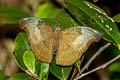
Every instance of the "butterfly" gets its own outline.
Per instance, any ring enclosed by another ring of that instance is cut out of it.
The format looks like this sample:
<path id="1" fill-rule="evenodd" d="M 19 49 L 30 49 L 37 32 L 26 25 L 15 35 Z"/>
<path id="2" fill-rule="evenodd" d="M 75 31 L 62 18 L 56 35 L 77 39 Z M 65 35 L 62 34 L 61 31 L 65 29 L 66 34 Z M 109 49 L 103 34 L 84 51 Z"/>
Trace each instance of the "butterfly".
<path id="1" fill-rule="evenodd" d="M 32 17 L 28 17 L 30 18 L 25 18 L 21 20 L 20 21 L 20 28 L 25 30 L 26 34 L 27 34 L 27 38 L 31 46 L 32 50 L 36 57 L 38 59 L 43 62 L 51 63 L 52 61 L 53 55 L 53 51 L 56 51 L 56 64 L 58 65 L 65 66 L 69 66 L 74 64 L 77 60 L 81 58 L 82 54 L 87 50 L 91 43 L 92 44 L 94 42 L 98 42 L 100 40 L 101 36 L 99 32 L 91 28 L 81 26 L 75 27 L 71 27 L 64 30 L 62 32 L 58 26 L 54 31 L 53 31 L 52 27 L 44 21 L 40 19 Z"/>

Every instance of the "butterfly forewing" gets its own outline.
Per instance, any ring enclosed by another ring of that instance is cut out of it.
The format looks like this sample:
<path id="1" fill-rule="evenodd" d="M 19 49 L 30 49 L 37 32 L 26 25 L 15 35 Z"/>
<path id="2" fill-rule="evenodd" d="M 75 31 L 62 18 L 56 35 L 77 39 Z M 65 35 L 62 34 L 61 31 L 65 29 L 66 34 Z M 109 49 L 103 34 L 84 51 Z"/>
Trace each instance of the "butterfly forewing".
<path id="1" fill-rule="evenodd" d="M 96 31 L 90 28 L 86 27 L 71 27 L 73 28 L 69 28 L 61 32 L 60 37 L 59 46 L 58 51 L 56 57 L 56 64 L 60 65 L 67 66 L 74 64 L 79 58 L 80 60 L 80 58 L 82 54 L 83 53 L 87 50 L 91 43 L 99 41 L 101 36 L 100 36 L 99 32 Z"/>
<path id="2" fill-rule="evenodd" d="M 90 28 L 86 27 L 76 27 L 68 28 L 63 31 L 60 32 L 59 26 L 58 29 L 57 27 L 55 32 L 53 32 L 51 27 L 48 24 L 41 20 L 36 18 L 31 17 L 29 18 L 24 18 L 24 19 L 20 21 L 20 27 L 25 30 L 26 34 L 27 32 L 27 37 L 30 44 L 33 52 L 37 58 L 38 59 L 43 62 L 46 62 L 51 63 L 53 54 L 53 50 L 57 50 L 56 59 L 56 64 L 64 66 L 69 66 L 74 64 L 82 55 L 82 53 L 83 53 L 87 50 L 91 43 L 99 41 L 101 36 L 100 33 Z"/>
<path id="3" fill-rule="evenodd" d="M 26 31 L 29 43 L 30 43 L 32 50 L 37 58 L 41 61 L 50 63 L 52 60 L 52 56 L 53 56 L 52 52 L 53 38 L 53 32 L 50 26 L 46 23 L 39 19 L 35 18 L 31 18 L 33 17 L 29 18 L 26 18 L 20 21 L 21 28 L 22 28 Z"/>

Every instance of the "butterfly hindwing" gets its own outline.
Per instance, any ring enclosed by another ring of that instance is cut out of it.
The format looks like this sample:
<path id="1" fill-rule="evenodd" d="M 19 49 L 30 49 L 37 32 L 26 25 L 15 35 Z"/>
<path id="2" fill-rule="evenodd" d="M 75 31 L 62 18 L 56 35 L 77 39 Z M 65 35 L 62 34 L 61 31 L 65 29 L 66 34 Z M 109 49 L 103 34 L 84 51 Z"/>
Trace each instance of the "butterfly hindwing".
<path id="1" fill-rule="evenodd" d="M 82 55 L 82 53 L 83 53 L 87 50 L 91 43 L 99 41 L 101 36 L 100 33 L 95 30 L 92 29 L 87 27 L 80 27 L 82 26 L 76 27 L 68 28 L 63 31 L 60 32 L 59 26 L 58 29 L 57 27 L 55 32 L 53 32 L 52 28 L 46 23 L 40 19 L 35 18 L 31 17 L 29 18 L 24 18 L 24 19 L 20 21 L 20 27 L 25 30 L 25 31 L 27 35 L 28 40 L 31 46 L 33 52 L 37 58 L 38 59 L 43 62 L 46 62 L 51 63 L 53 54 L 53 50 L 57 50 L 56 57 L 56 64 L 64 66 L 69 66 L 74 64 Z"/>
<path id="2" fill-rule="evenodd" d="M 52 60 L 52 55 L 53 57 L 52 51 L 53 53 L 52 49 L 53 41 L 53 32 L 50 26 L 46 23 L 39 19 L 31 17 L 32 18 L 26 18 L 20 21 L 21 28 L 23 28 L 27 34 L 27 37 L 30 44 L 33 52 L 37 58 L 38 59 L 41 61 L 50 63 Z"/>
<path id="3" fill-rule="evenodd" d="M 83 53 L 87 50 L 91 43 L 99 41 L 101 36 L 100 36 L 99 32 L 96 31 L 90 28 L 86 27 L 71 27 L 73 28 L 69 28 L 61 32 L 60 38 L 58 51 L 56 55 L 56 64 L 61 65 L 68 66 L 74 64 L 79 58 L 80 60 L 80 58 L 82 54 Z"/>

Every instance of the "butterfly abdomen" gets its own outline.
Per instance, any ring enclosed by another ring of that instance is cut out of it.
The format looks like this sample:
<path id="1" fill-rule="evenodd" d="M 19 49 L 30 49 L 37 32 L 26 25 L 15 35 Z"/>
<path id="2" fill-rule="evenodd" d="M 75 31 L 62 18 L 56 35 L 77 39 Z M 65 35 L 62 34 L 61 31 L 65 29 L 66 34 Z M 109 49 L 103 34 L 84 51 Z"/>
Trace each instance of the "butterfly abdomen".
<path id="1" fill-rule="evenodd" d="M 53 50 L 57 50 L 56 57 L 56 64 L 64 66 L 69 66 L 74 64 L 82 55 L 88 48 L 93 42 L 97 42 L 99 41 L 101 37 L 100 33 L 93 29 L 86 27 L 78 26 L 80 27 L 74 27 L 68 28 L 61 32 L 59 27 L 56 28 L 55 33 L 50 26 L 50 25 L 43 21 L 43 20 L 31 17 L 30 18 L 26 18 L 21 20 L 20 23 L 20 28 L 24 29 L 27 34 L 27 37 L 32 49 L 33 53 L 35 54 L 36 58 L 43 62 L 51 63 L 52 62 Z"/>

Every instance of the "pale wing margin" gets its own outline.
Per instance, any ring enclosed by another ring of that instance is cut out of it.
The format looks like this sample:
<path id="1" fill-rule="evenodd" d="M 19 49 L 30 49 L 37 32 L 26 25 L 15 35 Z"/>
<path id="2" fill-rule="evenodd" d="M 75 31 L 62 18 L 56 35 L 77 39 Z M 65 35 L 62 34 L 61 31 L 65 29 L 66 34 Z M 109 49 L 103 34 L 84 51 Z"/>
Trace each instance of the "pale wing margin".
<path id="1" fill-rule="evenodd" d="M 53 32 L 51 28 L 48 29 L 48 24 L 45 23 L 41 20 L 36 18 L 32 18 L 30 19 L 25 19 L 24 26 L 25 31 L 27 34 L 28 40 L 31 46 L 33 52 L 37 58 L 41 61 L 51 63 L 53 54 L 52 53 L 53 38 Z"/>
<path id="2" fill-rule="evenodd" d="M 87 27 L 71 27 L 73 28 L 69 28 L 64 31 L 61 32 L 60 41 L 59 47 L 56 57 L 56 64 L 65 66 L 69 66 L 73 64 L 79 59 L 80 59 L 80 58 L 82 54 L 83 53 L 87 50 L 91 43 L 95 42 L 94 41 L 96 42 L 100 40 L 100 33 L 95 30 L 92 29 Z"/>

